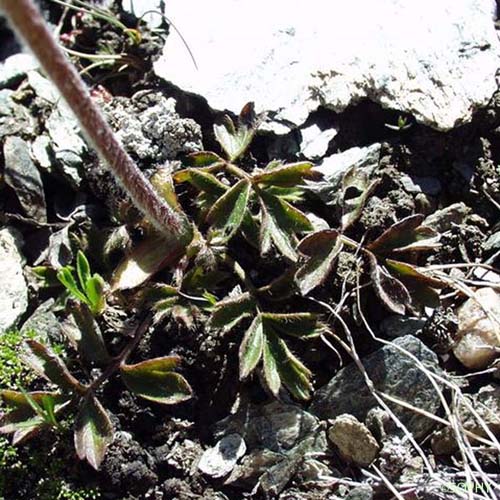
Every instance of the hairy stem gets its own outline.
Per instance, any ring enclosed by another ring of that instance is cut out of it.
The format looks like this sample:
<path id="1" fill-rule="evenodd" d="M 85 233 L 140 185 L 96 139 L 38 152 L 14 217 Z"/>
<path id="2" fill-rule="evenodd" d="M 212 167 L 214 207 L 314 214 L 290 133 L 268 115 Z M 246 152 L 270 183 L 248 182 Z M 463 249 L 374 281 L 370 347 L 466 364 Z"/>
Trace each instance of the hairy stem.
<path id="1" fill-rule="evenodd" d="M 189 242 L 191 234 L 190 226 L 185 216 L 173 210 L 156 192 L 117 139 L 97 105 L 93 101 L 87 88 L 75 68 L 69 61 L 52 36 L 40 12 L 32 0 L 0 0 L 0 7 L 10 20 L 17 33 L 26 43 L 39 60 L 45 71 L 69 105 L 80 122 L 82 129 L 106 163 L 113 174 L 135 204 L 158 230 L 169 238 L 174 244 L 185 245 Z"/>

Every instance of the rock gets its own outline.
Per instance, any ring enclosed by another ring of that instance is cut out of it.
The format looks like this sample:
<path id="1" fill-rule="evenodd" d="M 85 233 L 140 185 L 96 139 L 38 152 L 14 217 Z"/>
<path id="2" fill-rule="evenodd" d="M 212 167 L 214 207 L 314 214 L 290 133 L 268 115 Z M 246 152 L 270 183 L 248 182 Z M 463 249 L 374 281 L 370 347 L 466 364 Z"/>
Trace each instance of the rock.
<path id="1" fill-rule="evenodd" d="M 53 170 L 53 166 L 51 156 L 50 154 L 51 150 L 51 143 L 50 139 L 46 134 L 42 134 L 37 136 L 31 145 L 31 157 L 35 160 L 39 167 L 48 173 L 51 173 Z"/>
<path id="2" fill-rule="evenodd" d="M 350 414 L 344 414 L 336 418 L 332 423 L 332 425 L 328 431 L 328 436 L 330 440 L 337 448 L 342 458 L 349 463 L 353 463 L 362 467 L 368 467 L 375 459 L 380 449 L 376 440 L 367 427 Z"/>
<path id="3" fill-rule="evenodd" d="M 388 338 L 395 338 L 409 335 L 418 336 L 427 321 L 422 318 L 417 318 L 397 315 L 393 315 L 384 319 L 381 323 L 380 328 Z"/>
<path id="4" fill-rule="evenodd" d="M 491 252 L 495 251 L 500 250 L 500 231 L 498 231 L 494 233 L 484 242 L 483 247 L 484 252 Z"/>
<path id="5" fill-rule="evenodd" d="M 77 191 L 82 181 L 83 156 L 88 152 L 88 148 L 81 134 L 78 122 L 73 114 L 64 102 L 60 100 L 57 107 L 54 108 L 45 124 L 48 134 L 51 140 L 51 145 L 56 162 L 56 168 L 65 180 Z"/>
<path id="6" fill-rule="evenodd" d="M 365 171 L 370 176 L 378 166 L 380 156 L 381 144 L 376 143 L 367 147 L 361 148 L 356 147 L 337 154 L 332 155 L 324 159 L 322 163 L 315 169 L 324 176 L 322 181 L 312 182 L 307 183 L 307 189 L 319 196 L 327 205 L 336 205 L 342 195 L 340 187 L 343 176 L 351 167 Z"/>
<path id="7" fill-rule="evenodd" d="M 470 401 L 472 407 L 476 413 L 482 418 L 484 423 L 495 436 L 500 437 L 500 386 L 491 384 L 481 388 L 478 393 L 473 395 Z M 444 427 L 433 435 L 431 442 L 432 448 L 435 453 L 439 455 L 447 455 L 455 453 L 458 448 L 454 431 L 448 427 Z M 475 417 L 473 413 L 461 402 L 455 413 L 461 417 L 460 426 L 480 437 L 487 437 L 486 432 Z M 469 436 L 470 442 L 475 442 L 474 438 Z"/>
<path id="8" fill-rule="evenodd" d="M 36 95 L 51 104 L 55 104 L 61 97 L 55 86 L 51 81 L 44 77 L 37 71 L 30 71 L 27 73 L 28 83 L 31 88 L 32 88 Z"/>
<path id="9" fill-rule="evenodd" d="M 399 481 L 404 482 L 405 478 L 409 482 L 413 482 L 417 476 L 421 476 L 423 469 L 423 463 L 420 456 L 415 456 L 411 443 L 407 440 L 393 435 L 386 439 L 380 452 L 377 465 L 387 479 L 393 483 Z"/>
<path id="10" fill-rule="evenodd" d="M 209 449 L 204 452 L 199 461 L 198 466 L 201 472 L 214 478 L 224 477 L 232 471 L 237 462 L 246 452 L 246 446 L 245 442 L 239 434 L 234 433 L 226 436 L 220 440 L 214 447 Z"/>
<path id="11" fill-rule="evenodd" d="M 35 125 L 35 120 L 29 113 L 28 109 L 13 100 L 14 92 L 9 89 L 2 89 L 0 92 L 0 140 L 9 135 L 26 135 L 34 133 Z"/>
<path id="12" fill-rule="evenodd" d="M 194 120 L 181 118 L 176 111 L 176 101 L 172 98 L 167 99 L 160 93 L 153 93 L 146 91 L 135 94 L 131 99 L 121 98 L 116 98 L 104 108 L 112 125 L 117 130 L 117 134 L 125 148 L 131 155 L 140 159 L 164 165 L 165 161 L 175 159 L 179 153 L 189 153 L 202 150 L 202 139 L 201 128 Z"/>
<path id="13" fill-rule="evenodd" d="M 275 452 L 283 453 L 297 445 L 317 428 L 319 423 L 316 417 L 294 405 L 289 405 L 276 401 L 266 405 L 245 407 L 240 411 L 217 423 L 215 430 L 215 436 L 219 439 L 225 435 L 236 433 L 241 435 L 250 450 L 256 448 L 265 448 Z"/>
<path id="14" fill-rule="evenodd" d="M 358 486 L 349 491 L 349 492 L 345 498 L 345 500 L 372 500 L 374 493 L 372 487 L 368 485 L 361 485 L 363 486 Z"/>
<path id="15" fill-rule="evenodd" d="M 122 5 L 123 9 L 134 14 L 137 17 L 145 20 L 151 28 L 158 28 L 162 23 L 162 18 L 160 14 L 161 10 L 160 8 L 161 0 L 143 0 L 139 1 L 127 0 L 123 0 Z"/>
<path id="16" fill-rule="evenodd" d="M 316 417 L 296 406 L 275 402 L 262 406 L 244 404 L 236 413 L 217 423 L 215 429 L 216 438 L 237 433 L 245 440 L 249 452 L 234 468 L 224 483 L 238 485 L 252 488 L 258 481 L 263 491 L 269 495 L 277 495 L 301 468 L 307 454 L 321 454 L 327 451 L 326 437 Z"/>
<path id="17" fill-rule="evenodd" d="M 424 220 L 423 225 L 424 225 L 433 229 L 439 233 L 442 233 L 449 230 L 456 224 L 458 225 L 463 223 L 465 219 L 471 212 L 470 208 L 462 202 L 458 202 L 437 211 L 430 215 Z"/>
<path id="18" fill-rule="evenodd" d="M 37 60 L 32 55 L 23 53 L 18 53 L 7 58 L 0 66 L 0 89 L 14 85 L 22 79 L 28 71 L 33 70 L 39 67 Z"/>
<path id="19" fill-rule="evenodd" d="M 477 370 L 485 368 L 497 357 L 500 352 L 500 294 L 491 288 L 481 288 L 475 292 L 475 298 L 468 299 L 458 310 L 458 327 L 457 336 L 459 340 L 453 350 L 454 354 L 461 363 L 468 368 Z M 490 312 L 489 316 L 484 309 Z"/>
<path id="20" fill-rule="evenodd" d="M 330 1 L 327 8 L 322 0 L 294 4 L 292 9 L 288 0 L 265 1 L 221 0 L 214 4 L 173 0 L 168 3 L 168 16 L 173 19 L 196 58 L 197 69 L 180 37 L 174 35 L 167 38 L 162 57 L 154 65 L 156 73 L 182 89 L 205 97 L 212 108 L 237 113 L 246 102 L 255 100 L 258 111 L 275 111 L 275 119 L 299 125 L 305 122 L 309 114 L 320 106 L 339 112 L 364 98 L 369 98 L 385 107 L 411 114 L 420 122 L 440 130 L 447 130 L 469 121 L 474 111 L 488 103 L 497 88 L 495 79 L 500 51 L 500 46 L 493 21 L 496 7 L 494 0 L 447 0 L 408 3 L 404 0 L 361 0 L 349 3 L 339 0 Z"/>
<path id="21" fill-rule="evenodd" d="M 27 336 L 30 332 L 34 332 L 37 334 L 37 338 L 42 338 L 48 343 L 61 342 L 61 322 L 54 314 L 53 309 L 55 301 L 52 297 L 38 306 L 28 319 L 24 322 L 19 332 L 24 336 Z"/>
<path id="22" fill-rule="evenodd" d="M 436 355 L 419 340 L 411 335 L 398 338 L 388 345 L 362 359 L 363 364 L 376 389 L 433 414 L 440 409 L 440 399 L 426 375 L 419 370 L 412 359 L 400 352 L 398 348 L 406 350 L 426 365 L 428 369 L 438 371 L 438 360 Z M 326 386 L 317 391 L 309 410 L 313 414 L 323 419 L 333 419 L 347 412 L 363 422 L 370 410 L 379 405 L 365 384 L 362 374 L 353 362 L 339 371 Z M 400 406 L 391 403 L 391 408 L 417 440 L 426 435 L 434 425 L 433 421 L 412 411 L 404 409 Z M 395 428 L 393 432 L 401 432 Z"/>
<path id="23" fill-rule="evenodd" d="M 26 282 L 23 273 L 24 258 L 21 253 L 22 237 L 14 228 L 5 227 L 0 230 L 0 275 L 2 278 L 0 281 L 0 332 L 6 331 L 14 326 L 17 321 L 26 310 L 28 305 L 28 291 Z"/>
<path id="24" fill-rule="evenodd" d="M 7 137 L 4 144 L 3 151 L 5 162 L 5 181 L 14 191 L 19 202 L 22 207 L 25 214 L 36 221 L 43 222 L 47 222 L 47 212 L 44 189 L 41 176 L 30 156 L 30 148 L 28 143 L 19 137 Z"/>
<path id="25" fill-rule="evenodd" d="M 409 193 L 414 194 L 423 193 L 428 195 L 435 196 L 440 193 L 442 188 L 441 183 L 439 180 L 433 177 L 422 177 L 403 175 L 400 180 L 402 184 L 404 189 Z"/>
<path id="26" fill-rule="evenodd" d="M 301 130 L 302 139 L 301 146 L 301 151 L 304 156 L 309 159 L 314 160 L 322 157 L 327 151 L 329 143 L 337 134 L 337 130 L 333 129 L 328 129 L 323 131 L 316 125 L 312 125 Z"/>

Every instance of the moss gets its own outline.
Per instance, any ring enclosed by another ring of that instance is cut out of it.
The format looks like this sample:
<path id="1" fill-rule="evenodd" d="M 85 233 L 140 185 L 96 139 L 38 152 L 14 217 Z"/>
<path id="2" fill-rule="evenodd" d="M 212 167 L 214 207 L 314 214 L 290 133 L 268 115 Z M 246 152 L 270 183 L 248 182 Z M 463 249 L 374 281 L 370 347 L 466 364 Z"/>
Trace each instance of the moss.
<path id="1" fill-rule="evenodd" d="M 33 381 L 34 376 L 20 359 L 20 347 L 22 342 L 27 338 L 36 338 L 35 332 L 30 332 L 26 335 L 22 335 L 18 330 L 11 330 L 0 334 L 0 388 L 17 389 L 21 386 L 27 386 Z"/>

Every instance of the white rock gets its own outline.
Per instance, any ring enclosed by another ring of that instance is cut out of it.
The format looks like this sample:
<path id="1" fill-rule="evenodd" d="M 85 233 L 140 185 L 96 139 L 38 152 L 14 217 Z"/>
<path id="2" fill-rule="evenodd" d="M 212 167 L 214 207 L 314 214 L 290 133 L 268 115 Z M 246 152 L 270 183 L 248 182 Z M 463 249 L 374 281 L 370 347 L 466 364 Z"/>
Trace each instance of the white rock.
<path id="1" fill-rule="evenodd" d="M 123 0 L 122 5 L 125 11 L 134 13 L 136 17 L 144 19 L 148 23 L 150 27 L 155 28 L 162 24 L 162 18 L 160 14 L 160 0 Z"/>
<path id="2" fill-rule="evenodd" d="M 28 291 L 26 282 L 23 273 L 24 258 L 19 250 L 22 243 L 22 237 L 17 231 L 8 227 L 0 229 L 0 275 L 2 278 L 0 281 L 0 332 L 5 331 L 14 326 L 19 317 L 26 311 L 28 303 Z"/>
<path id="3" fill-rule="evenodd" d="M 316 124 L 301 130 L 302 139 L 301 146 L 301 151 L 306 158 L 311 159 L 316 159 L 322 157 L 327 151 L 329 142 L 338 134 L 337 130 L 333 129 L 329 129 L 322 131 Z"/>
<path id="4" fill-rule="evenodd" d="M 209 449 L 204 452 L 199 462 L 198 467 L 201 472 L 215 478 L 224 477 L 232 471 L 237 462 L 246 452 L 246 445 L 244 439 L 238 434 L 234 433 L 224 437 L 217 443 L 215 447 Z"/>
<path id="5" fill-rule="evenodd" d="M 500 294 L 491 288 L 481 288 L 475 292 L 476 299 L 469 298 L 458 310 L 458 327 L 457 336 L 460 340 L 454 349 L 454 354 L 465 367 L 472 369 L 482 369 L 489 365 L 500 353 Z"/>
<path id="6" fill-rule="evenodd" d="M 163 55 L 155 64 L 155 73 L 185 90 L 202 95 L 214 109 L 238 112 L 246 102 L 255 100 L 257 111 L 276 111 L 276 120 L 288 120 L 292 126 L 303 124 L 310 112 L 322 105 L 339 112 L 349 105 L 367 97 L 383 106 L 413 114 L 418 121 L 441 130 L 447 130 L 468 121 L 476 109 L 487 104 L 496 88 L 495 74 L 499 65 L 500 45 L 494 26 L 495 0 L 424 0 L 412 2 L 407 0 L 360 0 L 349 2 L 342 0 L 295 2 L 284 0 L 219 0 L 215 2 L 201 2 L 194 0 L 169 0 L 168 15 L 182 34 L 194 55 L 198 66 L 197 70 L 180 36 L 173 32 L 167 39 Z"/>
<path id="7" fill-rule="evenodd" d="M 31 70 L 33 70 L 39 67 L 39 63 L 37 61 L 32 55 L 23 53 L 18 53 L 7 58 L 4 63 L 0 64 L 0 88 L 10 85 Z"/>

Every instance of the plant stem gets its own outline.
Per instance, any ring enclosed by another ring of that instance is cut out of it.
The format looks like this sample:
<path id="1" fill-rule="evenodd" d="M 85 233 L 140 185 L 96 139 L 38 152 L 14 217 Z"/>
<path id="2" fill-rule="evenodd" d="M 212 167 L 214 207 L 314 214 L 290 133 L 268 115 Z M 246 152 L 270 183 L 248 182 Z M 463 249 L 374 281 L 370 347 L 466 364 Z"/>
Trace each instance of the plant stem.
<path id="1" fill-rule="evenodd" d="M 191 239 L 191 228 L 186 217 L 175 211 L 159 196 L 117 139 L 97 105 L 93 101 L 87 88 L 76 70 L 56 43 L 40 12 L 32 0 L 0 0 L 0 7 L 10 20 L 16 31 L 37 57 L 49 77 L 58 89 L 80 122 L 82 129 L 105 161 L 117 180 L 129 195 L 133 202 L 159 231 L 171 239 L 174 244 L 186 246 Z"/>

